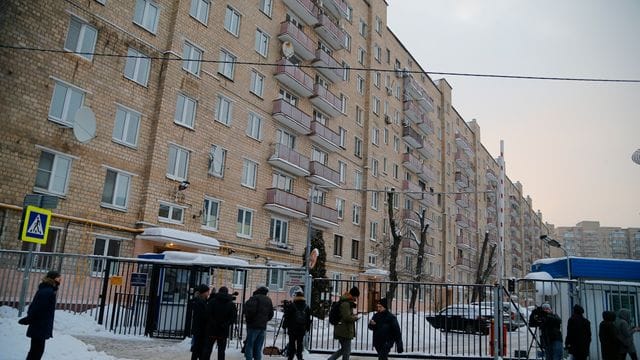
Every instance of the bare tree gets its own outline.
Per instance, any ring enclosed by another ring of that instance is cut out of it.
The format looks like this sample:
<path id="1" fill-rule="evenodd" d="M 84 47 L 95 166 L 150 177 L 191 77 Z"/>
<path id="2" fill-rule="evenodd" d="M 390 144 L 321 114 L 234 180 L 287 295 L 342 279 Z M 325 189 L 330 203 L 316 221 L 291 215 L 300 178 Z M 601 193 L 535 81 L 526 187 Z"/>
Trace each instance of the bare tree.
<path id="1" fill-rule="evenodd" d="M 426 209 L 424 209 L 418 215 L 420 222 L 420 240 L 418 244 L 418 250 L 417 259 L 414 278 L 412 280 L 412 286 L 410 304 L 410 309 L 415 310 L 415 306 L 419 289 L 419 282 L 421 282 L 423 273 L 424 263 L 425 248 L 427 244 L 427 233 L 429 226 L 426 222 Z"/>
<path id="2" fill-rule="evenodd" d="M 386 298 L 390 309 L 397 287 L 398 278 L 397 267 L 397 259 L 400 243 L 401 245 L 402 237 L 400 230 L 399 232 L 398 226 L 393 213 L 393 207 L 394 191 L 387 191 L 387 211 L 392 239 L 390 246 L 389 257 L 389 275 L 390 285 L 387 291 Z"/>
<path id="3" fill-rule="evenodd" d="M 476 271 L 476 279 L 475 284 L 478 285 L 486 284 L 490 276 L 493 272 L 496 265 L 494 261 L 495 252 L 496 248 L 496 244 L 491 244 L 488 258 L 486 267 L 483 269 L 484 265 L 484 261 L 485 255 L 487 249 L 489 238 L 489 233 L 485 231 L 485 236 L 483 242 L 482 248 Z M 482 286 L 474 286 L 472 296 L 472 302 L 478 300 L 483 302 L 485 295 Z"/>

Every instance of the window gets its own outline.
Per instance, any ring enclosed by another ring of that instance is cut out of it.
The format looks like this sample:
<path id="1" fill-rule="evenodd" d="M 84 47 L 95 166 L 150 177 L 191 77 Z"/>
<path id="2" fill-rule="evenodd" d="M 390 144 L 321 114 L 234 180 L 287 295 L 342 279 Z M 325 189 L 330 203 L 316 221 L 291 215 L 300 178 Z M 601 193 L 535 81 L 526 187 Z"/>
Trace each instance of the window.
<path id="1" fill-rule="evenodd" d="M 186 180 L 187 176 L 189 160 L 189 151 L 174 144 L 169 144 L 168 163 L 166 176 L 171 179 L 179 181 Z"/>
<path id="2" fill-rule="evenodd" d="M 383 157 L 383 169 L 382 171 L 386 176 L 388 167 L 388 162 L 387 157 Z"/>
<path id="3" fill-rule="evenodd" d="M 360 95 L 364 95 L 365 80 L 361 75 L 357 75 L 356 78 L 356 86 L 357 90 Z"/>
<path id="4" fill-rule="evenodd" d="M 197 104 L 195 100 L 183 94 L 178 94 L 174 119 L 175 123 L 186 126 L 193 129 L 195 120 L 196 110 L 196 104 Z"/>
<path id="5" fill-rule="evenodd" d="M 375 31 L 379 34 L 381 33 L 382 29 L 382 21 L 380 17 L 376 16 L 375 21 Z"/>
<path id="6" fill-rule="evenodd" d="M 374 210 L 378 210 L 379 208 L 379 193 L 375 191 L 371 192 L 371 208 Z"/>
<path id="7" fill-rule="evenodd" d="M 405 265 L 405 269 L 408 270 L 412 270 L 413 268 L 413 257 L 410 255 L 405 255 L 404 259 Z"/>
<path id="8" fill-rule="evenodd" d="M 120 257 L 121 240 L 106 238 L 97 238 L 95 239 L 93 255 L 103 256 Z M 105 267 L 107 262 L 103 259 L 94 259 L 92 262 L 92 275 L 97 276 L 101 275 L 105 271 Z M 112 262 L 112 266 L 109 270 L 110 275 L 117 273 L 117 264 Z"/>
<path id="9" fill-rule="evenodd" d="M 83 104 L 85 93 L 83 90 L 67 84 L 57 81 L 55 84 L 49 111 L 49 119 L 67 126 L 73 126 L 74 117 L 76 112 Z"/>
<path id="10" fill-rule="evenodd" d="M 208 17 L 210 4 L 210 0 L 191 0 L 190 10 L 189 14 L 200 22 L 206 25 L 208 21 Z"/>
<path id="11" fill-rule="evenodd" d="M 382 51 L 381 47 L 376 44 L 375 44 L 373 49 L 374 55 L 375 60 L 379 63 L 381 62 Z"/>
<path id="12" fill-rule="evenodd" d="M 215 117 L 215 120 L 228 126 L 232 120 L 233 108 L 233 104 L 231 100 L 223 96 L 219 95 L 218 98 Z"/>
<path id="13" fill-rule="evenodd" d="M 383 131 L 383 139 L 385 144 L 388 144 L 389 142 L 389 130 L 386 128 L 384 128 Z"/>
<path id="14" fill-rule="evenodd" d="M 379 115 L 380 111 L 380 100 L 377 96 L 373 96 L 372 103 L 372 110 L 375 115 Z"/>
<path id="15" fill-rule="evenodd" d="M 113 207 L 121 209 L 127 209 L 129 191 L 132 175 L 112 169 L 107 169 L 102 197 L 102 206 Z"/>
<path id="16" fill-rule="evenodd" d="M 205 197 L 203 207 L 202 226 L 210 230 L 218 230 L 218 226 L 220 207 L 220 201 L 216 199 L 212 198 Z"/>
<path id="17" fill-rule="evenodd" d="M 267 283 L 269 288 L 273 290 L 280 290 L 284 288 L 284 270 L 278 269 L 269 269 L 267 273 Z"/>
<path id="18" fill-rule="evenodd" d="M 187 41 L 185 41 L 183 45 L 183 63 L 182 68 L 188 72 L 198 76 L 200 72 L 200 67 L 201 61 L 203 57 L 203 51 L 199 48 L 192 44 Z"/>
<path id="19" fill-rule="evenodd" d="M 274 172 L 272 176 L 272 186 L 275 188 L 291 193 L 293 190 L 293 178 L 289 176 L 282 173 L 276 172 Z"/>
<path id="20" fill-rule="evenodd" d="M 272 218 L 270 224 L 270 238 L 272 243 L 279 247 L 287 248 L 288 230 L 288 222 L 282 219 Z"/>
<path id="21" fill-rule="evenodd" d="M 297 96 L 296 96 L 284 89 L 280 89 L 279 92 L 278 99 L 282 99 L 293 106 L 297 106 L 298 98 Z"/>
<path id="22" fill-rule="evenodd" d="M 374 241 L 377 241 L 378 237 L 378 222 L 374 221 L 371 221 L 370 224 L 370 239 Z"/>
<path id="23" fill-rule="evenodd" d="M 71 166 L 72 164 L 72 158 L 63 154 L 45 150 L 42 150 L 40 157 L 36 174 L 35 189 L 36 190 L 47 192 L 58 195 L 65 195 L 67 191 Z"/>
<path id="24" fill-rule="evenodd" d="M 400 144 L 400 138 L 395 135 L 394 134 L 393 141 L 393 149 L 396 153 L 399 152 Z"/>
<path id="25" fill-rule="evenodd" d="M 253 211 L 248 209 L 240 208 L 237 215 L 237 236 L 245 238 L 251 238 L 252 234 Z"/>
<path id="26" fill-rule="evenodd" d="M 270 17 L 271 17 L 272 13 L 272 6 L 273 8 L 272 0 L 260 0 L 260 11 L 264 13 L 266 15 Z"/>
<path id="27" fill-rule="evenodd" d="M 149 0 L 137 0 L 136 3 L 134 17 L 134 23 L 155 34 L 157 30 L 157 27 L 159 15 L 159 8 L 153 1 Z"/>
<path id="28" fill-rule="evenodd" d="M 255 162 L 244 158 L 243 162 L 243 166 L 241 182 L 242 185 L 251 188 L 255 188 L 256 186 L 258 164 Z"/>
<path id="29" fill-rule="evenodd" d="M 295 135 L 285 130 L 281 129 L 277 129 L 276 134 L 276 139 L 277 143 L 284 145 L 291 149 L 295 148 L 296 139 Z"/>
<path id="30" fill-rule="evenodd" d="M 312 151 L 312 156 L 310 160 L 319 162 L 324 165 L 327 165 L 328 159 L 328 153 L 319 149 L 313 146 Z"/>
<path id="31" fill-rule="evenodd" d="M 347 14 L 346 18 L 350 23 L 353 19 L 353 8 L 351 6 L 347 6 Z"/>
<path id="32" fill-rule="evenodd" d="M 264 75 L 261 74 L 254 70 L 252 70 L 251 77 L 250 91 L 259 97 L 263 96 L 264 83 L 265 79 Z"/>
<path id="33" fill-rule="evenodd" d="M 363 179 L 362 172 L 359 170 L 355 170 L 354 173 L 354 188 L 357 190 L 361 190 L 362 188 L 362 177 Z"/>
<path id="34" fill-rule="evenodd" d="M 346 148 L 346 129 L 342 127 L 339 127 L 339 146 L 344 149 Z"/>
<path id="35" fill-rule="evenodd" d="M 226 159 L 226 155 L 227 151 L 221 147 L 216 145 L 212 145 L 209 152 L 209 161 L 208 174 L 214 176 L 222 178 L 224 176 L 224 172 Z"/>
<path id="36" fill-rule="evenodd" d="M 357 124 L 361 126 L 363 125 L 364 114 L 364 110 L 361 107 L 357 106 L 356 107 L 356 115 L 355 119 L 356 123 Z"/>
<path id="37" fill-rule="evenodd" d="M 371 169 L 371 173 L 373 177 L 377 177 L 379 174 L 379 162 L 377 159 L 373 158 L 372 157 Z"/>
<path id="38" fill-rule="evenodd" d="M 380 133 L 379 128 L 374 127 L 373 129 L 372 127 L 372 144 L 377 145 L 375 146 L 379 145 L 379 135 Z"/>
<path id="39" fill-rule="evenodd" d="M 376 266 L 377 256 L 372 254 L 369 254 L 368 257 L 368 265 L 372 266 Z"/>
<path id="40" fill-rule="evenodd" d="M 220 52 L 218 72 L 225 77 L 233 81 L 235 66 L 236 56 L 227 51 L 223 49 Z"/>
<path id="41" fill-rule="evenodd" d="M 347 164 L 344 162 L 340 160 L 338 162 L 339 182 L 344 184 L 346 181 L 346 170 Z"/>
<path id="42" fill-rule="evenodd" d="M 342 76 L 343 81 L 348 81 L 350 78 L 350 67 L 347 63 L 343 61 L 342 63 L 343 73 L 343 78 Z"/>
<path id="43" fill-rule="evenodd" d="M 358 50 L 357 56 L 357 60 L 359 64 L 364 66 L 365 60 L 366 52 L 363 48 L 359 47 Z"/>
<path id="44" fill-rule="evenodd" d="M 360 19 L 359 26 L 359 33 L 362 37 L 366 38 L 367 34 L 367 23 L 362 19 Z"/>
<path id="45" fill-rule="evenodd" d="M 113 129 L 112 138 L 115 142 L 134 147 L 137 146 L 138 133 L 141 116 L 139 113 L 119 105 L 117 105 L 116 116 Z"/>
<path id="46" fill-rule="evenodd" d="M 351 52 L 351 37 L 348 33 L 344 32 L 343 33 L 345 34 L 344 38 L 344 42 L 343 44 L 345 49 L 349 52 Z"/>
<path id="47" fill-rule="evenodd" d="M 124 74 L 126 78 L 136 82 L 141 85 L 146 86 L 148 82 L 149 75 L 151 63 L 151 60 L 144 54 L 132 48 L 128 48 L 127 57 L 125 65 Z"/>
<path id="48" fill-rule="evenodd" d="M 257 140 L 261 140 L 262 132 L 262 123 L 263 121 L 261 117 L 250 111 L 248 118 L 246 133 L 248 136 Z"/>
<path id="49" fill-rule="evenodd" d="M 174 204 L 161 202 L 159 206 L 158 221 L 170 223 L 181 224 L 184 222 L 184 212 L 185 208 Z"/>
<path id="50" fill-rule="evenodd" d="M 635 293 L 625 293 L 619 289 L 617 290 L 606 291 L 612 311 L 617 311 L 623 308 L 630 310 L 630 319 L 629 324 L 637 324 L 638 314 L 636 313 L 637 299 Z"/>
<path id="51" fill-rule="evenodd" d="M 228 6 L 226 9 L 224 24 L 224 28 L 233 35 L 238 36 L 239 34 L 240 20 L 241 16 L 239 12 L 232 8 Z"/>
<path id="52" fill-rule="evenodd" d="M 399 179 L 399 166 L 396 164 L 394 164 L 393 167 L 393 176 L 395 179 Z"/>
<path id="53" fill-rule="evenodd" d="M 338 218 L 341 219 L 345 218 L 344 217 L 345 204 L 345 200 L 340 198 L 336 198 L 336 210 L 338 214 Z"/>
<path id="54" fill-rule="evenodd" d="M 381 73 L 377 71 L 373 73 L 373 82 L 375 87 L 380 88 L 381 80 Z"/>
<path id="55" fill-rule="evenodd" d="M 360 224 L 360 220 L 361 206 L 356 204 L 354 204 L 352 208 L 352 222 L 353 224 L 358 225 Z"/>
<path id="56" fill-rule="evenodd" d="M 360 138 L 356 137 L 354 139 L 354 155 L 359 158 L 363 157 L 362 156 L 362 141 Z"/>
<path id="57" fill-rule="evenodd" d="M 268 53 L 268 49 L 270 36 L 265 32 L 259 29 L 256 30 L 255 39 L 255 50 L 261 55 L 266 58 Z"/>
<path id="58" fill-rule="evenodd" d="M 354 239 L 352 239 L 351 250 L 351 259 L 356 260 L 360 259 L 359 258 L 359 241 Z"/>
<path id="59" fill-rule="evenodd" d="M 343 238 L 343 236 L 335 234 L 334 233 L 333 254 L 335 256 L 342 256 Z"/>
<path id="60" fill-rule="evenodd" d="M 237 288 L 242 288 L 245 286 L 246 270 L 241 270 L 235 269 L 233 272 L 232 287 Z"/>
<path id="61" fill-rule="evenodd" d="M 312 200 L 315 204 L 324 205 L 325 203 L 327 192 L 322 190 L 316 189 L 316 190 L 312 192 Z"/>
<path id="62" fill-rule="evenodd" d="M 68 31 L 64 46 L 64 49 L 73 52 L 77 52 L 79 56 L 89 60 L 93 60 L 93 54 L 95 47 L 98 31 L 93 27 L 74 17 L 71 17 Z"/>

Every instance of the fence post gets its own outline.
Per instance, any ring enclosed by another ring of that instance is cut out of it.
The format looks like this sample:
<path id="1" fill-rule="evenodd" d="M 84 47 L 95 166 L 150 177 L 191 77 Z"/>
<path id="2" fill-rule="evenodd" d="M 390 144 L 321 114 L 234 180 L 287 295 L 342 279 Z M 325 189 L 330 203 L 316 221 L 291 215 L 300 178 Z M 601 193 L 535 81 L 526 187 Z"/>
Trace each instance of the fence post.
<path id="1" fill-rule="evenodd" d="M 29 251 L 27 255 L 25 267 L 23 274 L 23 278 L 20 295 L 19 302 L 18 316 L 21 317 L 25 306 L 26 298 L 26 293 L 29 282 L 30 275 L 32 262 L 33 257 L 34 243 L 29 243 Z"/>
<path id="2" fill-rule="evenodd" d="M 100 303 L 98 320 L 98 324 L 102 326 L 104 319 L 104 314 L 107 294 L 109 277 L 109 270 L 111 267 L 112 258 L 107 258 L 106 263 L 104 270 L 102 289 L 100 297 Z"/>

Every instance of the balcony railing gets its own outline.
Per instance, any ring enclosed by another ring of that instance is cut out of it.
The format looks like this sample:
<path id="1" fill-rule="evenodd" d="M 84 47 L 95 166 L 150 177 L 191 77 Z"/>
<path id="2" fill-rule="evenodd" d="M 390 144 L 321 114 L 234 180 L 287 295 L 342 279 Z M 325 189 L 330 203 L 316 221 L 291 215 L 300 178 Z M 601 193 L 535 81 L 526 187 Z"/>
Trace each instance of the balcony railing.
<path id="1" fill-rule="evenodd" d="M 284 4 L 290 9 L 303 21 L 310 26 L 314 26 L 318 23 L 317 12 L 317 7 L 312 0 L 283 0 Z"/>
<path id="2" fill-rule="evenodd" d="M 456 171 L 455 176 L 455 181 L 457 185 L 461 188 L 467 188 L 469 184 L 468 178 L 462 172 L 458 171 Z"/>
<path id="3" fill-rule="evenodd" d="M 410 146 L 415 149 L 422 147 L 423 143 L 423 141 L 420 135 L 410 126 L 403 126 L 402 135 L 404 141 Z"/>
<path id="4" fill-rule="evenodd" d="M 455 203 L 461 207 L 466 208 L 469 204 L 467 196 L 467 194 L 463 194 L 459 193 L 455 195 Z"/>
<path id="5" fill-rule="evenodd" d="M 312 65 L 317 68 L 317 70 L 331 81 L 335 83 L 343 80 L 343 74 L 344 70 L 341 64 L 336 60 L 329 54 L 320 48 L 315 51 L 315 56 Z"/>
<path id="6" fill-rule="evenodd" d="M 268 210 L 286 216 L 296 218 L 301 218 L 306 217 L 306 209 L 307 203 L 306 199 L 280 189 L 275 188 L 267 189 L 267 198 L 264 207 Z"/>
<path id="7" fill-rule="evenodd" d="M 318 18 L 318 22 L 315 28 L 318 34 L 335 50 L 339 50 L 344 48 L 345 39 L 345 35 L 344 31 L 340 28 L 325 14 L 321 14 Z"/>
<path id="8" fill-rule="evenodd" d="M 428 166 L 423 164 L 422 168 L 418 175 L 422 180 L 429 182 L 435 182 L 436 180 L 436 176 L 433 170 L 431 170 Z"/>
<path id="9" fill-rule="evenodd" d="M 274 119 L 296 132 L 303 135 L 306 135 L 310 133 L 310 127 L 311 117 L 307 114 L 283 99 L 278 99 L 273 101 L 273 108 L 272 115 Z"/>
<path id="10" fill-rule="evenodd" d="M 456 265 L 463 266 L 468 268 L 471 269 L 475 268 L 475 261 L 469 258 L 465 258 L 459 257 L 456 260 Z"/>
<path id="11" fill-rule="evenodd" d="M 282 41 L 289 41 L 293 46 L 295 54 L 296 54 L 301 58 L 308 61 L 314 58 L 314 49 L 316 45 L 311 38 L 295 25 L 289 21 L 281 22 L 278 38 Z"/>
<path id="12" fill-rule="evenodd" d="M 309 176 L 309 159 L 303 155 L 290 148 L 285 145 L 277 143 L 272 145 L 271 150 L 271 155 L 268 161 L 272 166 L 282 169 L 294 175 L 301 176 Z"/>
<path id="13" fill-rule="evenodd" d="M 407 74 L 404 78 L 403 82 L 405 93 L 414 100 L 418 100 L 426 96 L 423 88 L 415 79 L 412 74 Z"/>
<path id="14" fill-rule="evenodd" d="M 343 0 L 324 0 L 323 2 L 324 8 L 337 18 L 346 18 L 348 14 L 348 7 L 347 3 Z"/>
<path id="15" fill-rule="evenodd" d="M 456 220 L 455 220 L 458 226 L 465 228 L 469 227 L 468 221 L 466 217 L 462 214 L 456 214 Z"/>
<path id="16" fill-rule="evenodd" d="M 423 119 L 424 113 L 423 111 L 415 102 L 411 101 L 405 101 L 403 104 L 403 108 L 405 116 L 409 119 L 415 123 L 417 123 Z"/>
<path id="17" fill-rule="evenodd" d="M 402 188 L 403 192 L 406 192 L 406 195 L 414 199 L 419 200 L 417 199 L 422 199 L 422 195 L 424 191 L 421 189 L 419 185 L 413 183 L 408 180 L 403 180 L 402 184 Z"/>
<path id="18" fill-rule="evenodd" d="M 435 152 L 433 144 L 429 141 L 427 140 L 423 140 L 422 142 L 422 146 L 416 148 L 416 152 L 417 151 L 425 157 L 428 158 L 434 158 L 435 156 Z"/>
<path id="19" fill-rule="evenodd" d="M 311 132 L 310 137 L 312 141 L 313 141 L 328 151 L 333 152 L 340 150 L 340 135 L 336 133 L 321 123 L 317 121 L 311 121 Z"/>
<path id="20" fill-rule="evenodd" d="M 339 186 L 339 173 L 332 169 L 317 161 L 310 161 L 310 174 L 308 178 L 310 182 L 314 183 L 326 188 L 335 188 Z"/>
<path id="21" fill-rule="evenodd" d="M 491 170 L 490 168 L 486 170 L 486 178 L 490 183 L 495 184 L 497 183 L 497 177 L 495 173 L 492 169 Z"/>
<path id="22" fill-rule="evenodd" d="M 330 227 L 334 227 L 338 226 L 338 213 L 336 209 L 330 208 L 326 206 L 314 203 L 312 211 L 312 223 L 315 225 L 326 228 Z"/>
<path id="23" fill-rule="evenodd" d="M 403 209 L 401 210 L 402 218 L 403 220 L 414 226 L 419 226 L 420 221 L 418 216 L 415 211 L 414 211 L 410 209 Z"/>
<path id="24" fill-rule="evenodd" d="M 314 81 L 312 77 L 306 73 L 300 68 L 294 65 L 286 59 L 282 59 L 277 62 L 276 71 L 274 76 L 277 80 L 285 85 L 299 95 L 303 97 L 310 97 L 313 93 Z"/>
<path id="25" fill-rule="evenodd" d="M 416 157 L 409 153 L 404 153 L 402 156 L 402 163 L 404 167 L 413 172 L 417 174 L 421 173 L 423 165 L 422 164 L 417 157 Z"/>
<path id="26" fill-rule="evenodd" d="M 468 155 L 466 156 L 472 157 L 474 152 L 472 147 L 471 147 L 470 143 L 466 138 L 465 136 L 460 133 L 456 133 L 455 136 L 456 143 L 458 147 L 464 151 Z"/>
<path id="27" fill-rule="evenodd" d="M 424 134 L 429 135 L 434 133 L 433 126 L 433 124 L 431 120 L 427 114 L 424 114 L 416 123 L 418 127 Z"/>
<path id="28" fill-rule="evenodd" d="M 457 150 L 455 154 L 455 158 L 456 164 L 460 167 L 464 169 L 470 167 L 470 160 L 466 153 L 464 151 L 458 150 Z"/>
<path id="29" fill-rule="evenodd" d="M 310 99 L 311 102 L 322 111 L 326 113 L 331 116 L 336 116 L 340 114 L 342 109 L 342 104 L 341 99 L 337 97 L 325 87 L 320 84 L 315 84 L 313 88 L 313 95 Z"/>

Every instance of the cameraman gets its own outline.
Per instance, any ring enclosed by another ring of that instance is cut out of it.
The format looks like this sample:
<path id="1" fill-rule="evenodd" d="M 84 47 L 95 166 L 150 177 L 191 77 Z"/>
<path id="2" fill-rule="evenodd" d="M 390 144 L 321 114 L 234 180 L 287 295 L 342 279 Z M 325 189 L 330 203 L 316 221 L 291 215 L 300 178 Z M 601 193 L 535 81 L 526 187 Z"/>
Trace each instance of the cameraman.
<path id="1" fill-rule="evenodd" d="M 549 303 L 545 303 L 540 307 L 536 308 L 531 314 L 529 320 L 530 326 L 540 328 L 541 333 L 540 337 L 542 345 L 544 349 L 545 359 L 550 360 L 561 360 L 563 356 L 563 338 L 561 329 L 562 321 L 558 315 L 554 314 Z"/>

